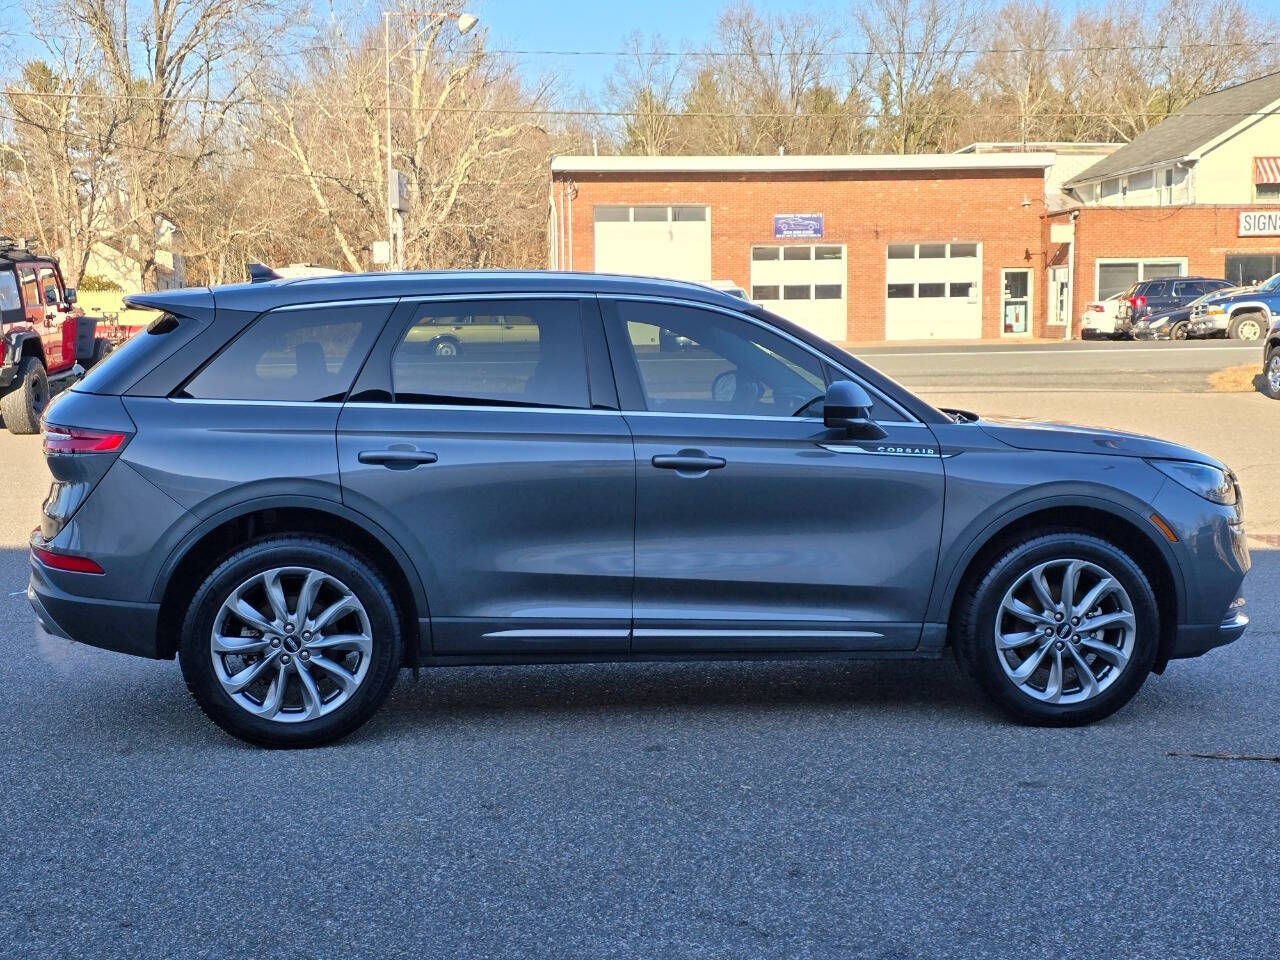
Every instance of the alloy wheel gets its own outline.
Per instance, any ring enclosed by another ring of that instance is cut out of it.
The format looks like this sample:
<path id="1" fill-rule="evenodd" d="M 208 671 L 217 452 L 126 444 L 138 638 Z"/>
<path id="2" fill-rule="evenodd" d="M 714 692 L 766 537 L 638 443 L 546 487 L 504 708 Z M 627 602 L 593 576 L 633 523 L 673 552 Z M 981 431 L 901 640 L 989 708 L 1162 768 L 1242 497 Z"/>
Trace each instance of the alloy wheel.
<path id="1" fill-rule="evenodd" d="M 246 580 L 225 599 L 214 620 L 209 644 L 215 675 L 230 698 L 246 712 L 275 722 L 292 723 L 307 721 L 329 714 L 350 700 L 367 676 L 373 645 L 369 616 L 355 593 L 335 577 L 310 567 L 292 566 L 267 570 Z"/>
<path id="2" fill-rule="evenodd" d="M 1237 335 L 1241 340 L 1250 341 L 1254 341 L 1261 338 L 1261 325 L 1257 320 L 1251 319 L 1246 319 L 1241 321 L 1237 329 Z"/>
<path id="3" fill-rule="evenodd" d="M 1079 703 L 1097 697 L 1121 676 L 1133 655 L 1137 632 L 1132 600 L 1118 579 L 1098 564 L 1078 559 L 1064 558 L 1041 563 L 1022 574 L 1006 592 L 997 613 L 993 638 L 998 660 L 1007 677 L 1026 695 L 1038 701 L 1061 704 Z"/>
<path id="4" fill-rule="evenodd" d="M 1280 395 L 1280 350 L 1273 352 L 1267 363 L 1266 375 L 1269 386 L 1273 394 Z"/>

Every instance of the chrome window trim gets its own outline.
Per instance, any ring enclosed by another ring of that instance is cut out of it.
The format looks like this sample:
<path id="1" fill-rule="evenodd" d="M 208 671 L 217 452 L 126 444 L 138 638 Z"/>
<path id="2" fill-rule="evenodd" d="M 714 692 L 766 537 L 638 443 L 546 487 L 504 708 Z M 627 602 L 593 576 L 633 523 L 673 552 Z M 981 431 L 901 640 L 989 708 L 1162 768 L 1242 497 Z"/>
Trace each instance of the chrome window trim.
<path id="1" fill-rule="evenodd" d="M 295 312 L 316 309 L 326 309 L 338 307 L 349 307 L 373 305 L 394 305 L 400 302 L 401 298 L 397 297 L 378 297 L 343 300 L 335 300 L 308 302 L 283 305 L 266 310 L 263 314 L 268 314 L 280 312 Z"/>
<path id="2" fill-rule="evenodd" d="M 754 317 L 716 304 L 658 295 L 597 293 L 598 298 L 616 301 L 645 302 L 657 302 L 714 311 L 732 318 L 743 320 L 787 340 L 810 355 L 831 366 L 866 389 L 904 417 L 907 423 L 923 425 L 921 421 L 890 398 L 834 360 L 786 332 Z M 785 420 L 798 419 L 790 417 L 764 417 L 759 419 Z M 897 425 L 903 421 L 872 421 L 879 423 Z M 665 413 L 669 416 L 684 415 L 699 416 L 699 414 Z M 624 410 L 623 413 L 643 413 L 652 411 L 634 411 Z"/>

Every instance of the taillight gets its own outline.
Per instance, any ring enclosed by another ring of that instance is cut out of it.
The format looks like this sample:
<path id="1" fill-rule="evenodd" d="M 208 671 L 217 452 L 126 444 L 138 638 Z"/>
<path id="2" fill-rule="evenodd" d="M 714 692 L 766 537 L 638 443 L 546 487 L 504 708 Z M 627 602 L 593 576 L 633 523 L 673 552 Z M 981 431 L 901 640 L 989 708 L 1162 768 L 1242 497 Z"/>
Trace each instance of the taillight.
<path id="1" fill-rule="evenodd" d="M 46 425 L 43 438 L 43 449 L 45 454 L 83 454 L 113 452 L 118 451 L 127 439 L 127 434 L 66 427 L 54 425 Z"/>
<path id="2" fill-rule="evenodd" d="M 1147 299 L 1145 296 L 1139 296 L 1131 300 L 1131 305 L 1136 308 L 1140 308 L 1146 305 Z"/>
<path id="3" fill-rule="evenodd" d="M 105 571 L 96 562 L 89 558 L 67 554 L 55 553 L 32 543 L 31 548 L 33 554 L 40 563 L 50 568 L 70 572 L 102 575 Z"/>

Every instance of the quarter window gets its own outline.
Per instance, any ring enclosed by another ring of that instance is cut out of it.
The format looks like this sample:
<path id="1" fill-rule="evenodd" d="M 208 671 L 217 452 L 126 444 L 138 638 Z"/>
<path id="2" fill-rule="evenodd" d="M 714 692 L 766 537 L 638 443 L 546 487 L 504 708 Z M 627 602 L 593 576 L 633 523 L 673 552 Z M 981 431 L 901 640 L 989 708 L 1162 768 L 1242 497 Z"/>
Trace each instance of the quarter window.
<path id="1" fill-rule="evenodd" d="M 16 310 L 21 309 L 21 302 L 16 278 L 13 271 L 0 271 L 0 311 Z"/>
<path id="2" fill-rule="evenodd" d="M 394 354 L 391 366 L 395 402 L 449 405 L 482 405 L 590 408 L 586 360 L 579 304 L 571 300 L 487 300 L 470 302 L 436 302 L 422 305 Z"/>
<path id="3" fill-rule="evenodd" d="M 277 310 L 264 314 L 188 382 L 181 395 L 192 398 L 234 400 L 311 402 L 343 400 L 390 311 L 388 306 L 367 304 L 292 310 Z"/>
<path id="4" fill-rule="evenodd" d="M 20 267 L 19 272 L 19 280 L 22 291 L 22 301 L 27 308 L 40 306 L 41 300 L 34 268 L 30 267 Z"/>

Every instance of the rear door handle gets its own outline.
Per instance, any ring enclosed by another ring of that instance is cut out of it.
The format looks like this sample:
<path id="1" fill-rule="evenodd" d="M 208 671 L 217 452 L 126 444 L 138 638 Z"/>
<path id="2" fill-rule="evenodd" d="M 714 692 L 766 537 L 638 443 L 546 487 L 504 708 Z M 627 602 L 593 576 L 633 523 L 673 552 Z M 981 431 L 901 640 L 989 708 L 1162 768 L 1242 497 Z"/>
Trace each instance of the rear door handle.
<path id="1" fill-rule="evenodd" d="M 655 468 L 666 469 L 671 469 L 684 472 L 703 472 L 711 470 L 725 468 L 727 461 L 723 458 L 701 454 L 683 453 L 668 455 L 654 455 L 650 461 Z"/>
<path id="2" fill-rule="evenodd" d="M 384 449 L 362 451 L 358 452 L 358 461 L 363 464 L 382 465 L 394 469 L 409 469 L 422 464 L 431 464 L 437 462 L 438 457 L 437 453 L 416 450 Z"/>

